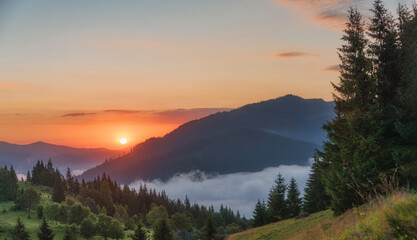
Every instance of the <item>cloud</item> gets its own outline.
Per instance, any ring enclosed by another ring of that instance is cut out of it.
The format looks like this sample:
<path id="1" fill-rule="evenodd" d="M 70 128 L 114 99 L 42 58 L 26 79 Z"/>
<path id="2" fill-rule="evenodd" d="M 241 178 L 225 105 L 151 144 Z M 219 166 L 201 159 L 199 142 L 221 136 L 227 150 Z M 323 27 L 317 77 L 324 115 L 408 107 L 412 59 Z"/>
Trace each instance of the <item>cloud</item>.
<path id="1" fill-rule="evenodd" d="M 347 11 L 349 7 L 356 7 L 359 9 L 369 9 L 371 1 L 359 0 L 276 0 L 277 4 L 288 6 L 296 9 L 301 12 L 302 15 L 306 15 L 315 22 L 323 25 L 327 27 L 339 29 L 343 28 L 347 18 Z"/>
<path id="2" fill-rule="evenodd" d="M 82 173 L 86 171 L 85 169 L 75 169 L 77 170 L 72 170 L 71 172 L 73 176 L 78 176 L 82 174 Z"/>
<path id="3" fill-rule="evenodd" d="M 323 69 L 323 71 L 334 71 L 339 72 L 340 70 L 340 66 L 338 65 L 331 65 L 333 66 L 328 66 Z"/>
<path id="4" fill-rule="evenodd" d="M 131 119 L 152 121 L 154 123 L 182 123 L 210 115 L 219 112 L 228 111 L 232 109 L 228 108 L 196 108 L 194 109 L 184 109 L 162 110 L 134 110 L 120 109 L 104 110 L 103 112 L 107 114 L 120 115 L 125 115 Z"/>
<path id="5" fill-rule="evenodd" d="M 320 56 L 316 54 L 312 54 L 304 52 L 282 52 L 284 53 L 279 53 L 274 56 L 277 58 L 292 58 L 309 57 L 316 57 Z"/>
<path id="6" fill-rule="evenodd" d="M 17 173 L 16 176 L 18 180 L 24 179 L 22 180 L 26 181 L 27 180 L 27 176 L 23 174 L 19 173 Z"/>
<path id="7" fill-rule="evenodd" d="M 303 166 L 293 165 L 291 166 L 284 165 L 277 167 L 271 167 L 259 172 L 249 173 L 235 173 L 215 176 L 211 176 L 200 172 L 183 173 L 175 176 L 166 182 L 158 180 L 144 182 L 139 180 L 129 185 L 137 190 L 140 185 L 145 183 L 150 188 L 154 188 L 158 191 L 165 190 L 168 196 L 173 199 L 184 199 L 186 195 L 189 197 L 190 201 L 208 206 L 212 205 L 218 210 L 221 204 L 226 205 L 234 210 L 238 210 L 247 217 L 251 217 L 256 203 L 258 199 L 266 200 L 270 189 L 273 185 L 278 173 L 282 174 L 288 184 L 291 177 L 295 178 L 302 193 L 304 192 L 304 188 L 310 171 L 310 166 Z"/>
<path id="8" fill-rule="evenodd" d="M 97 113 L 91 112 L 76 112 L 74 113 L 70 113 L 60 116 L 63 117 L 79 117 L 91 115 L 95 115 Z"/>
<path id="9" fill-rule="evenodd" d="M 151 111 L 139 110 L 132 110 L 116 109 L 113 109 L 109 110 L 104 110 L 104 112 L 108 113 L 125 114 L 131 114 L 144 113 L 149 112 Z"/>

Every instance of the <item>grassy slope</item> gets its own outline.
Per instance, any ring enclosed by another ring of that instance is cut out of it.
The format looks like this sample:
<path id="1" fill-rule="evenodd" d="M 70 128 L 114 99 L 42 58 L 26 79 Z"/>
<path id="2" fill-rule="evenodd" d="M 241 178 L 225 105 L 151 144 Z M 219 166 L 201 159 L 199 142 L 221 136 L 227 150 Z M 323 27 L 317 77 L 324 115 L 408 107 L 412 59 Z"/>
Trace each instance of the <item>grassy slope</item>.
<path id="1" fill-rule="evenodd" d="M 316 239 L 416 239 L 417 227 L 417 194 L 398 192 L 389 197 L 376 199 L 360 207 L 348 211 L 340 216 L 333 216 L 329 210 L 320 212 L 300 220 L 291 219 L 248 230 L 237 234 L 231 235 L 227 240 L 248 240 L 261 239 L 265 240 L 272 239 L 307 239 L 311 240 Z"/>
<path id="2" fill-rule="evenodd" d="M 10 239 L 8 232 L 16 225 L 17 219 L 19 216 L 30 236 L 30 239 L 37 239 L 37 233 L 42 220 L 37 218 L 36 211 L 31 210 L 31 218 L 29 219 L 26 211 L 9 211 L 10 207 L 14 206 L 14 202 L 0 202 L 0 239 L 2 239 L 6 236 Z M 56 235 L 54 239 L 63 239 L 66 224 L 57 223 L 57 224 L 53 221 L 47 221 L 50 227 Z M 41 193 L 41 198 L 40 205 L 51 201 L 51 189 L 47 187 L 41 186 L 35 186 L 36 190 Z M 94 237 L 89 240 L 98 240 L 103 238 L 99 236 Z M 133 232 L 130 231 L 129 232 L 125 231 L 126 239 L 131 239 L 126 237 Z M 19 187 L 26 187 L 25 183 L 19 182 Z M 78 234 L 77 239 L 83 240 L 86 239 L 79 235 Z M 6 209 L 6 213 L 2 212 Z"/>

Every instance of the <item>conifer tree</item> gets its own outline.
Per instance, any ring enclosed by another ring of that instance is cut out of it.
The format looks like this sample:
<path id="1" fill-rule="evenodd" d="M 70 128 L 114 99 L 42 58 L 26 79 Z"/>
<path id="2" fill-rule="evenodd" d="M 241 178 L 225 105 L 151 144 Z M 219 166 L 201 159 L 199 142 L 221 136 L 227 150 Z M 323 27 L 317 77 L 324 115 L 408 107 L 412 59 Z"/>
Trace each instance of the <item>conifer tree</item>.
<path id="1" fill-rule="evenodd" d="M 327 132 L 328 140 L 323 147 L 323 152 L 319 152 L 319 157 L 323 158 L 323 180 L 327 191 L 331 197 L 331 208 L 336 214 L 340 214 L 354 205 L 363 203 L 366 196 L 364 194 L 374 187 L 372 181 L 379 173 L 377 167 L 377 158 L 374 154 L 379 150 L 373 135 L 375 131 L 375 120 L 372 115 L 376 95 L 375 82 L 371 75 L 371 62 L 366 53 L 368 41 L 365 35 L 365 26 L 361 15 L 357 9 L 350 8 L 349 13 L 349 18 L 342 40 L 346 42 L 339 50 L 339 57 L 341 61 L 340 82 L 332 85 L 336 91 L 334 95 L 336 116 L 332 121 L 325 124 L 324 128 Z"/>
<path id="2" fill-rule="evenodd" d="M 27 172 L 26 179 L 27 182 L 31 182 L 32 181 L 29 169 Z"/>
<path id="3" fill-rule="evenodd" d="M 291 180 L 289 186 L 288 185 L 287 199 L 286 199 L 288 207 L 288 217 L 291 218 L 298 216 L 301 210 L 301 206 L 302 202 L 300 196 L 300 192 L 298 188 L 298 186 L 294 178 L 291 178 Z"/>
<path id="4" fill-rule="evenodd" d="M 60 203 L 63 201 L 65 201 L 65 195 L 64 188 L 62 183 L 61 178 L 56 178 L 56 179 L 55 183 L 53 187 L 52 198 L 53 201 Z"/>
<path id="5" fill-rule="evenodd" d="M 72 175 L 71 172 L 70 168 L 68 166 L 67 170 L 66 175 L 65 181 L 66 179 L 66 184 L 68 192 L 73 193 L 74 193 L 74 180 Z"/>
<path id="6" fill-rule="evenodd" d="M 320 168 L 319 164 L 320 164 L 319 160 L 316 156 L 314 163 L 312 165 L 311 172 L 307 181 L 305 190 L 303 205 L 303 211 L 309 213 L 313 213 L 324 210 L 329 207 L 330 201 L 329 195 L 325 192 L 325 188 L 321 178 Z"/>
<path id="7" fill-rule="evenodd" d="M 285 180 L 280 173 L 278 176 L 276 180 L 275 179 L 275 184 L 271 189 L 268 198 L 268 208 L 269 214 L 271 217 L 273 221 L 279 221 L 288 218 L 288 208 L 287 203 L 285 200 L 286 187 Z"/>
<path id="8" fill-rule="evenodd" d="M 132 240 L 146 240 L 146 233 L 143 229 L 143 225 L 141 223 L 139 224 L 138 224 L 133 235 L 131 236 Z"/>
<path id="9" fill-rule="evenodd" d="M 29 240 L 29 236 L 26 230 L 24 225 L 21 221 L 20 218 L 18 218 L 17 223 L 14 228 L 12 232 L 12 240 Z"/>
<path id="10" fill-rule="evenodd" d="M 406 6 L 400 6 L 399 11 L 399 22 L 400 58 L 401 69 L 400 74 L 400 80 L 398 108 L 396 109 L 398 113 L 398 118 L 395 124 L 395 129 L 398 136 L 399 143 L 394 152 L 397 162 L 401 163 L 400 174 L 400 179 L 402 184 L 417 189 L 417 164 L 415 160 L 417 157 L 417 84 L 417 44 L 416 40 L 417 36 L 417 7 L 414 5 L 411 12 Z"/>
<path id="11" fill-rule="evenodd" d="M 258 201 L 254 210 L 253 215 L 253 224 L 251 224 L 255 227 L 262 226 L 268 223 L 267 210 L 264 202 L 261 202 L 258 198 Z"/>
<path id="12" fill-rule="evenodd" d="M 212 240 L 214 237 L 216 233 L 216 230 L 211 216 L 208 216 L 206 222 L 204 230 L 204 236 L 206 240 Z"/>
<path id="13" fill-rule="evenodd" d="M 49 227 L 45 218 L 44 217 L 42 223 L 40 227 L 40 231 L 37 235 L 39 240 L 53 240 L 53 239 L 55 235 L 51 229 Z"/>
<path id="14" fill-rule="evenodd" d="M 168 223 L 168 220 L 164 218 L 162 218 L 155 224 L 154 229 L 154 240 L 173 240 L 173 235 Z"/>

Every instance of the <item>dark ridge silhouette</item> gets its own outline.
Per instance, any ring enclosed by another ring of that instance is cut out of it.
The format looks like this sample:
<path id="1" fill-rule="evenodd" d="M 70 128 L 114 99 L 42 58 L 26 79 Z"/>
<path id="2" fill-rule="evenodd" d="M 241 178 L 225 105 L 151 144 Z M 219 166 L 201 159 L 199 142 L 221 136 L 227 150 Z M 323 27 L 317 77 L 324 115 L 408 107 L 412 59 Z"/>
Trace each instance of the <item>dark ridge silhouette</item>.
<path id="1" fill-rule="evenodd" d="M 91 179 L 105 172 L 109 174 L 119 182 L 128 184 L 138 178 L 147 180 L 159 178 L 165 180 L 172 176 L 173 174 L 197 169 L 202 171 L 216 173 L 228 173 L 246 171 L 256 171 L 267 167 L 285 164 L 307 164 L 308 158 L 313 155 L 315 147 L 319 147 L 325 138 L 325 133 L 321 128 L 324 123 L 333 117 L 333 103 L 324 101 L 320 99 L 305 99 L 292 95 L 288 95 L 280 98 L 247 105 L 231 111 L 218 113 L 196 120 L 191 121 L 182 125 L 162 138 L 152 138 L 138 145 L 128 154 L 102 164 L 85 172 L 80 178 Z"/>
<path id="2" fill-rule="evenodd" d="M 69 167 L 74 170 L 88 169 L 101 163 L 107 158 L 120 156 L 125 151 L 115 150 L 111 150 L 103 148 L 75 148 L 64 146 L 51 144 L 43 142 L 37 142 L 25 145 L 14 144 L 0 141 L 0 163 L 3 165 L 13 165 L 17 172 L 24 174 L 39 160 L 42 160 L 46 163 L 50 157 L 61 172 L 64 172 L 68 166 Z"/>

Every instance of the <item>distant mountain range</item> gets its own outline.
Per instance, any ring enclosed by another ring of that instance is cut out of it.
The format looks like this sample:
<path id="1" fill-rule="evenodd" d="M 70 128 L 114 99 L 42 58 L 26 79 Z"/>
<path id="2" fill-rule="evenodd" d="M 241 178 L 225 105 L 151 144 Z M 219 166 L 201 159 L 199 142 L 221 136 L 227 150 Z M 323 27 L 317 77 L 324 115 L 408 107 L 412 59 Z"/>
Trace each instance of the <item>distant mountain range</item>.
<path id="1" fill-rule="evenodd" d="M 257 171 L 267 167 L 289 164 L 307 165 L 309 158 L 313 156 L 315 148 L 320 147 L 325 137 L 325 133 L 321 128 L 323 124 L 334 116 L 333 107 L 333 102 L 327 102 L 320 99 L 305 99 L 292 95 L 288 95 L 283 97 L 258 103 L 250 104 L 234 110 L 213 114 L 209 116 L 183 124 L 175 130 L 161 138 L 152 138 L 136 146 L 130 153 L 97 166 L 84 172 L 79 178 L 91 179 L 105 172 L 121 183 L 129 183 L 137 179 L 149 180 L 159 178 L 165 180 L 177 173 L 199 170 L 210 173 L 227 173 L 247 171 Z"/>
<path id="2" fill-rule="evenodd" d="M 67 167 L 69 167 L 73 170 L 81 171 L 92 167 L 102 163 L 106 159 L 119 156 L 125 151 L 112 150 L 101 148 L 75 148 L 64 146 L 55 145 L 43 142 L 38 142 L 30 144 L 24 145 L 13 144 L 0 141 L 0 165 L 12 165 L 20 173 L 24 174 L 33 167 L 38 160 L 42 160 L 46 163 L 50 157 L 51 158 L 55 167 L 57 167 L 63 174 Z"/>

